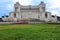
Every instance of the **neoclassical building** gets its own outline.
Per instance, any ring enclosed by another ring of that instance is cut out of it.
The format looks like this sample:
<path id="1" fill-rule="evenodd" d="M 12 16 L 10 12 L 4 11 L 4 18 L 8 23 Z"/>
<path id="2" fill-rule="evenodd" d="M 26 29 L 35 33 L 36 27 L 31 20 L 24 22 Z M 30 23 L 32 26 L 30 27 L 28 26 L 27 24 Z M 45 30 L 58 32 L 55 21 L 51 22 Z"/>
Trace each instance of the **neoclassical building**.
<path id="1" fill-rule="evenodd" d="M 33 6 L 35 5 L 29 5 L 25 6 L 18 3 L 20 2 L 16 2 L 14 5 L 14 11 L 9 13 L 9 14 L 6 18 L 6 15 L 3 19 L 2 17 L 3 21 L 6 21 L 16 22 L 25 21 L 37 21 L 50 22 L 57 22 L 57 16 L 56 15 L 54 16 L 51 15 L 51 12 L 47 12 L 46 9 L 46 4 L 43 2 L 42 1 L 39 5 L 35 6 L 37 5 Z"/>

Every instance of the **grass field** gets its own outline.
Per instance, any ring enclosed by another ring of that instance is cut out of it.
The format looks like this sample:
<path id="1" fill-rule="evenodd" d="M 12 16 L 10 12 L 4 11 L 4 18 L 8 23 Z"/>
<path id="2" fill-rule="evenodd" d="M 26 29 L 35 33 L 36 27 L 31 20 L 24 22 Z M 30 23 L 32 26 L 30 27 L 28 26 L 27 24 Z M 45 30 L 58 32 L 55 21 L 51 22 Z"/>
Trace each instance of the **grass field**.
<path id="1" fill-rule="evenodd" d="M 60 24 L 0 24 L 0 40 L 60 40 Z"/>

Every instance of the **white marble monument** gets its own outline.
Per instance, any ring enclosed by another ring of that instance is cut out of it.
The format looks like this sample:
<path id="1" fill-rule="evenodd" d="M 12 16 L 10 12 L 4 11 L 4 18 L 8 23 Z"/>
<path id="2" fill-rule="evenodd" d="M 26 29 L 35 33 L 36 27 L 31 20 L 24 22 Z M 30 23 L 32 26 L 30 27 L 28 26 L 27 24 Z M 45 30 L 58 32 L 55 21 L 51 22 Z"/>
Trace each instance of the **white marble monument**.
<path id="1" fill-rule="evenodd" d="M 9 17 L 8 18 L 4 17 L 3 20 L 6 21 L 11 21 L 16 22 L 24 20 L 34 20 L 35 19 L 46 22 L 57 22 L 57 16 L 55 14 L 55 17 L 52 17 L 51 13 L 46 11 L 46 4 L 43 2 L 42 2 L 38 5 L 37 6 L 35 5 L 36 6 L 30 5 L 25 6 L 20 4 L 18 3 L 20 2 L 16 2 L 16 4 L 14 4 L 14 11 L 9 13 Z"/>

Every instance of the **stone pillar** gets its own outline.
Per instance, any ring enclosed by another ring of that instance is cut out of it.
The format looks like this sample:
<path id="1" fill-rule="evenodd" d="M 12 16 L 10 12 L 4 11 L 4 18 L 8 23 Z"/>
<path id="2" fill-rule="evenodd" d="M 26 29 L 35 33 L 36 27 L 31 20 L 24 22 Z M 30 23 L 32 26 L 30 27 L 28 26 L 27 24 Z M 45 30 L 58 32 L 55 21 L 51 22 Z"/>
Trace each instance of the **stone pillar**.
<path id="1" fill-rule="evenodd" d="M 57 16 L 55 14 L 55 22 L 57 22 Z"/>
<path id="2" fill-rule="evenodd" d="M 40 10 L 39 16 L 40 14 L 40 20 L 44 20 L 45 16 L 44 18 L 45 10 L 45 3 L 43 2 L 41 2 L 39 6 L 39 12 Z"/>
<path id="3" fill-rule="evenodd" d="M 14 16 L 14 12 L 10 12 L 9 14 L 10 15 L 8 16 L 13 18 Z"/>
<path id="4" fill-rule="evenodd" d="M 10 12 L 9 15 L 9 21 L 15 21 L 13 20 L 14 18 L 14 12 Z"/>
<path id="5" fill-rule="evenodd" d="M 19 20 L 21 20 L 21 11 L 20 13 L 21 6 L 18 1 L 17 3 L 16 1 L 16 4 L 14 4 L 15 11 L 16 15 L 16 19 Z"/>
<path id="6" fill-rule="evenodd" d="M 47 13 L 47 17 L 45 17 L 45 21 L 47 22 L 51 22 L 51 13 L 50 12 L 45 12 L 45 15 Z"/>

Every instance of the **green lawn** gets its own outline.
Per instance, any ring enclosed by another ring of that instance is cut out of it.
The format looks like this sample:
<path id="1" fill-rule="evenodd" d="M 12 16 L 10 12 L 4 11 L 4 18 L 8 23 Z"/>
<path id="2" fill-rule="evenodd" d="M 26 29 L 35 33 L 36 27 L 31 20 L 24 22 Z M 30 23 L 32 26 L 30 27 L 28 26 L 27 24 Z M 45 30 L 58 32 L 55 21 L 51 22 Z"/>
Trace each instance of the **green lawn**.
<path id="1" fill-rule="evenodd" d="M 0 40 L 60 40 L 60 24 L 0 24 Z"/>

